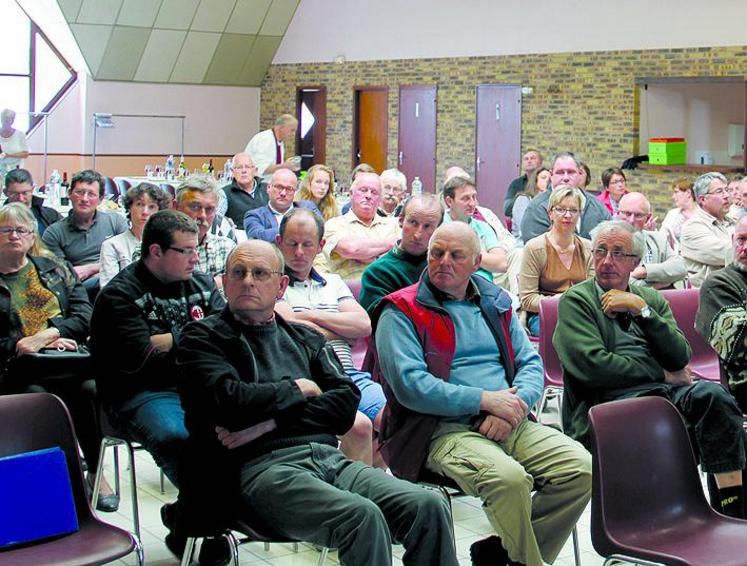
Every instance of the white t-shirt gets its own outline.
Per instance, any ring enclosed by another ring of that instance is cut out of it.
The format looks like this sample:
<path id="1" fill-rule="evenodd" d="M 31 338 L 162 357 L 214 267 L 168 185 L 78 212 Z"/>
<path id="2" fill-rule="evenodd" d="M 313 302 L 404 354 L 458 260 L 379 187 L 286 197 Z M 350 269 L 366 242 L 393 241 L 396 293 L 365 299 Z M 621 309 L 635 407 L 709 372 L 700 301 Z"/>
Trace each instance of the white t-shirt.
<path id="1" fill-rule="evenodd" d="M 7 138 L 0 136 L 0 147 L 2 153 L 11 154 L 28 151 L 28 146 L 25 133 L 16 128 L 11 136 Z M 23 166 L 23 160 L 19 158 L 9 157 L 5 157 L 0 162 L 0 169 L 11 170 Z"/>

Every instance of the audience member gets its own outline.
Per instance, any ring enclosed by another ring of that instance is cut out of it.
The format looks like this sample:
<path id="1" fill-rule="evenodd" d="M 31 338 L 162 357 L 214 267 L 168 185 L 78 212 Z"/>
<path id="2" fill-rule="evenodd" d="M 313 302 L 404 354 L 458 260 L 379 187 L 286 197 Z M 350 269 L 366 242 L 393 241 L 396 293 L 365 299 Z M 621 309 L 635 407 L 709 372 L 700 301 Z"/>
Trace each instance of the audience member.
<path id="1" fill-rule="evenodd" d="M 340 564 L 391 564 L 392 542 L 404 544 L 404 564 L 457 565 L 448 504 L 441 496 L 344 457 L 337 449 L 337 435 L 345 433 L 352 425 L 360 397 L 355 386 L 346 376 L 332 349 L 321 334 L 304 325 L 287 322 L 272 310 L 288 284 L 281 254 L 265 241 L 244 241 L 230 254 L 224 285 L 229 306 L 220 313 L 186 327 L 178 351 L 179 388 L 190 432 L 189 447 L 184 453 L 194 464 L 184 466 L 187 485 L 180 492 L 180 505 L 201 509 L 201 517 L 215 512 L 217 521 L 225 517 L 227 508 L 246 509 L 248 523 L 265 525 L 280 536 L 338 549 Z"/>
<path id="2" fill-rule="evenodd" d="M 682 228 L 680 242 L 680 253 L 685 260 L 691 285 L 699 288 L 707 276 L 714 271 L 722 268 L 730 262 L 731 244 L 731 236 L 733 232 L 733 222 L 726 217 L 729 207 L 729 200 L 726 179 L 722 173 L 712 172 L 700 176 L 694 183 L 693 188 L 699 207 L 692 217 Z"/>
<path id="3" fill-rule="evenodd" d="M 0 112 L 0 172 L 5 171 L 9 171 L 23 166 L 23 160 L 29 156 L 28 145 L 26 134 L 21 130 L 12 127 L 16 114 L 13 110 L 6 108 Z"/>
<path id="4" fill-rule="evenodd" d="M 666 235 L 670 244 L 675 251 L 679 251 L 681 234 L 682 228 L 685 222 L 695 215 L 698 209 L 698 205 L 693 190 L 693 182 L 684 178 L 675 180 L 672 184 L 672 198 L 676 207 L 668 211 L 661 225 L 660 231 Z"/>
<path id="5" fill-rule="evenodd" d="M 684 259 L 678 254 L 674 252 L 665 235 L 658 231 L 646 230 L 646 226 L 651 218 L 651 207 L 647 198 L 641 192 L 629 192 L 620 198 L 616 217 L 630 224 L 645 235 L 646 250 L 639 264 L 631 273 L 629 285 L 647 285 L 658 289 L 671 288 L 677 283 L 683 282 L 687 274 L 687 269 Z"/>
<path id="6" fill-rule="evenodd" d="M 361 173 L 370 173 L 377 174 L 376 170 L 372 166 L 367 163 L 362 162 L 357 165 L 351 172 L 351 192 L 352 190 L 352 185 L 355 181 L 356 177 Z M 343 207 L 341 211 L 343 215 L 347 214 L 350 210 L 352 206 L 352 201 L 348 201 Z"/>
<path id="7" fill-rule="evenodd" d="M 102 289 L 118 273 L 128 265 L 140 255 L 140 245 L 143 229 L 148 218 L 157 211 L 170 208 L 172 201 L 171 196 L 159 187 L 150 183 L 144 182 L 128 189 L 122 200 L 122 205 L 130 222 L 130 229 L 103 242 L 100 254 L 100 261 L 99 284 Z"/>
<path id="8" fill-rule="evenodd" d="M 407 180 L 405 175 L 397 169 L 385 169 L 380 176 L 382 185 L 382 201 L 378 211 L 385 216 L 393 216 L 398 217 L 401 212 L 401 206 L 403 199 L 407 193 Z"/>
<path id="9" fill-rule="evenodd" d="M 382 451 L 394 474 L 415 481 L 424 468 L 454 480 L 465 493 L 480 498 L 496 535 L 476 543 L 470 548 L 473 565 L 504 564 L 509 560 L 533 566 L 554 561 L 589 500 L 591 484 L 591 457 L 580 445 L 552 427 L 543 426 L 527 418 L 530 409 L 540 397 L 543 385 L 542 361 L 512 313 L 511 299 L 504 291 L 480 277 L 472 276 L 480 267 L 480 244 L 476 234 L 464 222 L 439 226 L 429 243 L 427 272 L 419 282 L 385 297 L 379 307 L 382 311 L 376 327 L 376 355 L 383 377 L 387 401 L 382 426 Z"/>
<path id="10" fill-rule="evenodd" d="M 735 222 L 745 215 L 747 214 L 747 177 L 738 182 L 732 194 L 732 202 L 728 216 L 731 220 Z M 7 177 L 6 179 L 6 186 L 7 184 Z"/>
<path id="11" fill-rule="evenodd" d="M 351 210 L 344 215 L 327 220 L 325 227 L 326 242 L 322 249 L 327 262 L 327 271 L 341 276 L 344 280 L 359 279 L 367 266 L 390 250 L 397 241 L 399 234 L 397 219 L 390 217 L 382 217 L 376 213 L 381 201 L 381 181 L 376 173 L 359 172 L 356 176 L 351 187 Z"/>
<path id="12" fill-rule="evenodd" d="M 615 216 L 618 211 L 620 199 L 629 192 L 627 188 L 625 173 L 619 168 L 615 167 L 611 167 L 602 172 L 601 178 L 603 189 L 596 197 L 607 209 L 611 216 Z"/>
<path id="13" fill-rule="evenodd" d="M 513 206 L 513 214 L 511 228 L 511 234 L 521 242 L 521 231 L 520 227 L 526 209 L 533 198 L 538 194 L 545 192 L 548 187 L 551 175 L 548 169 L 542 167 L 537 169 L 528 175 L 524 190 L 516 195 Z"/>
<path id="14" fill-rule="evenodd" d="M 577 187 L 583 190 L 586 190 L 590 183 L 592 177 L 590 169 L 588 165 L 582 161 L 578 161 L 579 179 Z M 597 190 L 592 189 L 593 193 Z"/>
<path id="15" fill-rule="evenodd" d="M 232 163 L 233 178 L 231 183 L 224 186 L 222 190 L 225 196 L 226 205 L 225 216 L 231 219 L 235 226 L 242 227 L 244 217 L 247 211 L 265 206 L 268 201 L 266 186 L 261 177 L 257 175 L 257 168 L 249 154 L 242 152 L 233 156 Z"/>
<path id="16" fill-rule="evenodd" d="M 519 277 L 521 308 L 527 315 L 527 327 L 531 335 L 539 336 L 539 304 L 543 298 L 563 293 L 573 285 L 585 280 L 593 274 L 593 266 L 590 242 L 575 234 L 576 222 L 582 208 L 583 195 L 580 189 L 566 185 L 561 185 L 553 189 L 548 202 L 551 221 L 551 227 L 549 231 L 528 241 L 524 249 L 521 271 Z"/>
<path id="17" fill-rule="evenodd" d="M 281 221 L 277 244 L 284 257 L 285 272 L 290 281 L 283 298 L 278 301 L 275 309 L 286 321 L 304 324 L 320 332 L 333 348 L 347 376 L 351 378 L 362 394 L 353 428 L 342 437 L 341 449 L 348 457 L 372 465 L 376 452 L 372 444 L 374 429 L 379 430 L 382 409 L 386 401 L 380 385 L 373 382 L 369 373 L 360 371 L 354 366 L 350 344 L 359 339 L 368 337 L 371 332 L 370 319 L 362 307 L 358 304 L 349 288 L 337 273 L 323 276 L 313 269 L 314 259 L 324 245 L 324 221 L 308 209 L 292 209 Z"/>
<path id="18" fill-rule="evenodd" d="M 312 166 L 308 171 L 306 176 L 300 183 L 299 189 L 294 198 L 294 201 L 308 201 L 314 203 L 321 213 L 325 221 L 340 215 L 340 213 L 335 196 L 335 184 L 333 171 L 325 165 L 318 164 Z"/>
<path id="19" fill-rule="evenodd" d="M 504 214 L 511 219 L 513 216 L 513 209 L 515 200 L 518 195 L 526 190 L 526 185 L 530 174 L 543 167 L 543 159 L 539 151 L 535 149 L 528 149 L 522 158 L 522 165 L 525 173 L 515 179 L 509 184 L 504 201 Z"/>
<path id="20" fill-rule="evenodd" d="M 704 471 L 713 474 L 718 488 L 711 491 L 713 508 L 727 515 L 742 518 L 744 514 L 742 487 L 742 470 L 745 466 L 745 439 L 742 414 L 732 396 L 719 384 L 705 380 L 693 381 L 688 365 L 692 351 L 683 333 L 677 326 L 666 299 L 655 289 L 644 286 L 629 286 L 630 275 L 645 253 L 645 235 L 626 222 L 612 220 L 599 225 L 593 233 L 593 251 L 595 259 L 595 277 L 568 290 L 560 300 L 557 325 L 553 338 L 553 344 L 560 358 L 564 374 L 563 426 L 566 433 L 588 446 L 589 440 L 588 410 L 594 405 L 619 399 L 653 395 L 665 397 L 675 405 L 694 434 L 694 445 Z"/>
<path id="21" fill-rule="evenodd" d="M 44 198 L 33 195 L 34 187 L 33 179 L 30 173 L 24 169 L 14 169 L 5 174 L 5 182 L 4 193 L 7 198 L 7 203 L 11 203 L 18 202 L 29 207 L 36 219 L 40 236 L 42 237 L 47 227 L 61 219 L 61 215 L 54 208 L 43 206 Z"/>
<path id="22" fill-rule="evenodd" d="M 388 294 L 417 282 L 426 266 L 426 254 L 429 240 L 434 231 L 443 221 L 444 211 L 439 199 L 430 193 L 424 193 L 410 197 L 405 203 L 403 211 L 399 218 L 401 229 L 401 238 L 391 250 L 367 267 L 361 277 L 360 305 L 372 316 L 380 300 Z"/>
<path id="23" fill-rule="evenodd" d="M 741 174 L 728 181 L 727 189 L 729 194 L 730 207 L 727 215 L 734 221 L 738 220 L 734 216 L 741 208 L 741 202 L 740 183 L 742 179 Z"/>
<path id="24" fill-rule="evenodd" d="M 743 413 L 747 412 L 747 216 L 743 216 L 737 223 L 732 239 L 734 256 L 733 262 L 723 269 L 713 273 L 704 281 L 700 294 L 700 303 L 695 325 L 697 330 L 717 353 L 728 380 L 729 389 L 736 399 Z"/>
<path id="25" fill-rule="evenodd" d="M 127 231 L 128 223 L 124 215 L 114 212 L 107 212 L 96 210 L 103 197 L 104 185 L 103 179 L 98 172 L 91 170 L 84 170 L 73 175 L 68 193 L 72 207 L 67 217 L 48 227 L 43 236 L 43 241 L 52 252 L 70 262 L 89 293 L 89 298 L 95 298 L 99 285 L 100 253 L 103 242 L 107 239 Z"/>
<path id="26" fill-rule="evenodd" d="M 266 206 L 248 211 L 244 219 L 244 228 L 249 239 L 260 239 L 274 244 L 279 228 L 279 224 L 282 219 L 292 208 L 297 207 L 309 208 L 321 216 L 320 212 L 313 202 L 307 201 L 293 202 L 294 194 L 296 190 L 297 180 L 295 173 L 288 169 L 280 169 L 273 173 L 268 189 L 269 202 Z"/>
<path id="27" fill-rule="evenodd" d="M 581 182 L 579 163 L 573 154 L 568 152 L 563 152 L 553 156 L 551 171 L 551 186 L 569 185 L 580 188 L 584 196 L 584 202 L 576 229 L 580 237 L 588 239 L 590 235 L 590 230 L 602 221 L 610 218 L 610 214 L 601 202 L 584 191 Z M 525 242 L 547 232 L 550 227 L 548 204 L 551 191 L 546 191 L 532 200 L 525 212 L 521 228 L 522 237 Z"/>
<path id="28" fill-rule="evenodd" d="M 259 173 L 268 184 L 274 172 L 282 168 L 298 171 L 300 167 L 294 158 L 285 159 L 285 142 L 293 140 L 299 123 L 296 118 L 289 114 L 283 114 L 277 117 L 272 128 L 261 131 L 253 136 L 248 143 L 244 152 L 249 154 Z"/>

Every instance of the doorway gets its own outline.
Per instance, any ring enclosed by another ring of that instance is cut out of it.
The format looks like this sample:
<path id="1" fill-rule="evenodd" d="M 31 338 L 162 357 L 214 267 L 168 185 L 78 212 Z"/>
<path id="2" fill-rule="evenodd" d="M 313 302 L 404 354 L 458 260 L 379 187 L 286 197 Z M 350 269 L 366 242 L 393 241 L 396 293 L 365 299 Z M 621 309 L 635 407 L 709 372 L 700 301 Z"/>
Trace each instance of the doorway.
<path id="1" fill-rule="evenodd" d="M 436 105 L 437 87 L 433 85 L 412 85 L 400 87 L 399 115 L 398 156 L 398 169 L 406 175 L 409 183 L 417 176 L 421 179 L 424 192 L 434 192 L 436 175 Z"/>
<path id="2" fill-rule="evenodd" d="M 352 169 L 361 163 L 367 163 L 380 173 L 386 168 L 388 147 L 388 86 L 366 86 L 364 87 L 354 87 L 353 116 L 353 136 Z"/>
<path id="3" fill-rule="evenodd" d="M 315 164 L 324 164 L 326 160 L 326 87 L 322 86 L 297 88 L 297 108 L 296 115 L 299 124 L 296 134 L 296 155 L 301 157 L 301 170 L 305 171 Z"/>

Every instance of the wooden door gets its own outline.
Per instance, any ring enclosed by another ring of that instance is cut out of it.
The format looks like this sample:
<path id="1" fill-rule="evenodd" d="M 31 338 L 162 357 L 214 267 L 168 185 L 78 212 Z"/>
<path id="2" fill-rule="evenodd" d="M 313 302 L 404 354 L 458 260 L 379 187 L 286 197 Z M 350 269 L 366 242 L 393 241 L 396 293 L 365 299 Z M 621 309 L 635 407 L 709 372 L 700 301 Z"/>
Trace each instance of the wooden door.
<path id="1" fill-rule="evenodd" d="M 436 104 L 437 86 L 425 85 L 400 86 L 398 152 L 398 168 L 405 174 L 410 185 L 415 176 L 419 177 L 422 182 L 424 192 L 434 192 L 436 181 L 436 154 L 437 108 Z"/>
<path id="2" fill-rule="evenodd" d="M 317 87 L 301 87 L 297 89 L 297 117 L 299 124 L 296 134 L 296 155 L 301 157 L 301 170 L 308 170 L 313 164 L 326 164 L 326 87 L 319 86 Z"/>
<path id="3" fill-rule="evenodd" d="M 354 96 L 353 151 L 352 162 L 353 168 L 362 162 L 370 165 L 379 173 L 386 169 L 388 146 L 388 87 L 354 87 Z"/>
<path id="4" fill-rule="evenodd" d="M 491 209 L 503 219 L 503 203 L 508 186 L 513 179 L 519 176 L 521 161 L 521 85 L 478 85 L 476 93 L 476 139 L 475 174 L 480 204 Z"/>

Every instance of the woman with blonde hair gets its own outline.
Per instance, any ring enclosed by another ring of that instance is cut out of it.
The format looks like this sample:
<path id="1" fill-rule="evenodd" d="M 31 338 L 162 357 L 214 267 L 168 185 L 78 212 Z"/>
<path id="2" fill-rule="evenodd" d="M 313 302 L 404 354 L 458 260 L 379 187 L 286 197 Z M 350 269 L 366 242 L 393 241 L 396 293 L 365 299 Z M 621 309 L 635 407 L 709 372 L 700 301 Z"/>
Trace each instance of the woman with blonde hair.
<path id="1" fill-rule="evenodd" d="M 660 231 L 666 235 L 670 244 L 675 251 L 679 250 L 679 242 L 683 224 L 693 216 L 698 211 L 698 206 L 693 187 L 693 182 L 686 178 L 680 178 L 671 183 L 672 197 L 676 208 L 669 210 L 664 219 Z"/>
<path id="2" fill-rule="evenodd" d="M 302 181 L 299 189 L 294 198 L 295 201 L 303 201 L 305 200 L 314 202 L 321 212 L 325 221 L 340 215 L 340 213 L 334 194 L 335 187 L 334 176 L 332 169 L 322 164 L 316 164 L 309 169 L 307 175 Z"/>

